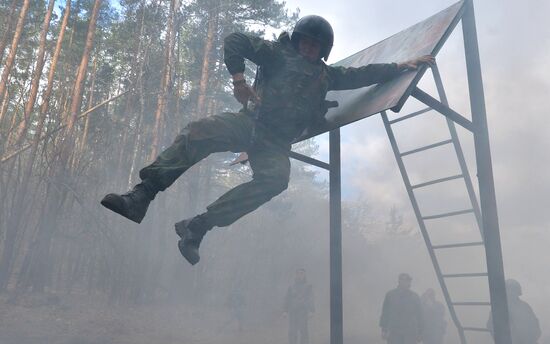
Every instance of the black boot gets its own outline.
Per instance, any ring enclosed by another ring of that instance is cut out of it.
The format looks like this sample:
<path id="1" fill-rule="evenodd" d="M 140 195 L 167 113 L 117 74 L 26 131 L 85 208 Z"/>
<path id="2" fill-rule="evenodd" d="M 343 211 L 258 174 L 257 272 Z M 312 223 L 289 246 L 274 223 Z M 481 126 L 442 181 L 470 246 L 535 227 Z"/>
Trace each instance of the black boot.
<path id="1" fill-rule="evenodd" d="M 199 216 L 182 221 L 175 224 L 175 228 L 176 232 L 181 238 L 178 243 L 178 247 L 182 255 L 191 265 L 195 265 L 200 260 L 199 249 L 200 244 L 206 232 L 212 228 L 212 226 Z"/>
<path id="2" fill-rule="evenodd" d="M 112 193 L 105 196 L 101 202 L 103 206 L 139 224 L 146 214 L 150 202 L 154 199 L 157 192 L 158 192 L 150 182 L 144 181 L 138 184 L 130 191 L 124 194 L 120 195 Z"/>

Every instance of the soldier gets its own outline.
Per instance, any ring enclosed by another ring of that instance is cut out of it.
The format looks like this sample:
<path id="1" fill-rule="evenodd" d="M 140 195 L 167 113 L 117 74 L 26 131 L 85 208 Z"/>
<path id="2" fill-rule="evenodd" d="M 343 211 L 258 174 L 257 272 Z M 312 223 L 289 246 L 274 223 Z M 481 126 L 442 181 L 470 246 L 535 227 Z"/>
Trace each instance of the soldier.
<path id="1" fill-rule="evenodd" d="M 541 336 L 541 331 L 538 319 L 537 318 L 529 304 L 519 298 L 522 294 L 522 288 L 518 281 L 511 279 L 505 281 L 506 286 L 507 300 L 508 304 L 510 327 L 512 340 L 512 344 L 536 344 Z M 492 316 L 490 315 L 486 325 L 493 335 L 493 327 Z"/>
<path id="2" fill-rule="evenodd" d="M 423 328 L 422 335 L 424 344 L 443 344 L 446 327 L 447 324 L 445 320 L 445 306 L 435 298 L 435 291 L 429 287 L 421 297 L 423 316 Z"/>
<path id="3" fill-rule="evenodd" d="M 380 325 L 382 332 L 382 339 L 387 340 L 387 344 L 415 344 L 421 341 L 422 337 L 422 328 L 423 326 L 421 302 L 419 296 L 414 292 L 410 290 L 412 278 L 408 273 L 401 273 L 398 278 L 398 287 L 388 292 L 385 297 L 380 321 Z"/>
<path id="4" fill-rule="evenodd" d="M 226 305 L 230 313 L 230 318 L 225 325 L 229 325 L 235 321 L 236 321 L 239 334 L 243 331 L 243 323 L 246 305 L 246 301 L 241 289 L 239 288 L 235 288 L 232 293 L 228 295 Z"/>
<path id="5" fill-rule="evenodd" d="M 333 30 L 326 20 L 318 16 L 307 16 L 298 21 L 291 35 L 284 33 L 275 41 L 267 41 L 260 38 L 239 33 L 230 34 L 224 40 L 224 62 L 233 79 L 235 98 L 245 106 L 239 113 L 224 113 L 189 123 L 176 138 L 173 144 L 159 155 L 153 163 L 140 171 L 141 182 L 124 195 L 109 194 L 100 202 L 107 208 L 139 224 L 145 215 L 149 204 L 158 192 L 166 189 L 181 175 L 192 166 L 212 153 L 225 151 L 246 152 L 253 174 L 253 179 L 232 189 L 208 206 L 206 212 L 175 224 L 176 232 L 182 239 L 177 243 L 181 253 L 192 265 L 199 261 L 199 246 L 205 234 L 214 227 L 228 226 L 243 216 L 251 212 L 287 188 L 290 170 L 289 154 L 292 142 L 307 128 L 322 125 L 325 120 L 326 105 L 325 98 L 327 91 L 358 88 L 390 80 L 406 70 L 414 69 L 423 64 L 431 64 L 435 60 L 430 56 L 424 56 L 402 63 L 372 64 L 357 68 L 327 66 L 321 59 L 327 59 L 333 45 Z M 244 58 L 259 66 L 253 89 L 248 85 L 243 74 L 245 70 Z M 247 107 L 249 99 L 253 104 Z"/>
<path id="6" fill-rule="evenodd" d="M 306 273 L 305 269 L 298 269 L 296 272 L 294 284 L 289 287 L 286 295 L 283 310 L 283 315 L 289 319 L 289 327 L 288 334 L 289 344 L 294 344 L 298 343 L 298 334 L 300 337 L 300 343 L 305 344 L 309 343 L 308 326 L 308 318 L 314 313 L 313 293 L 311 285 L 307 283 Z"/>

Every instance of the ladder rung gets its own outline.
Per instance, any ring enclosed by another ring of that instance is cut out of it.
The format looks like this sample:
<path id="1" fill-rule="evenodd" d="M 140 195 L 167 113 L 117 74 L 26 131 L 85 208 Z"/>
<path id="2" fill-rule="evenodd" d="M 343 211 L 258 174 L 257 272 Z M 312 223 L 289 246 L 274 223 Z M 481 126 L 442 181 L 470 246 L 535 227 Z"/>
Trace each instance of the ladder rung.
<path id="1" fill-rule="evenodd" d="M 453 142 L 452 139 L 448 139 L 450 140 L 445 140 L 440 142 L 429 145 L 415 149 L 401 153 L 399 154 L 402 156 L 404 156 L 412 154 L 426 150 L 434 148 L 448 144 Z"/>
<path id="2" fill-rule="evenodd" d="M 453 278 L 470 277 L 484 277 L 489 275 L 486 273 L 463 273 L 461 274 L 446 274 L 442 275 L 442 277 L 447 278 Z"/>
<path id="3" fill-rule="evenodd" d="M 490 332 L 490 330 L 486 328 L 467 327 L 465 327 L 461 328 L 465 331 L 469 331 L 484 332 Z"/>
<path id="4" fill-rule="evenodd" d="M 438 179 L 423 183 L 418 184 L 411 186 L 413 189 L 427 186 L 431 185 L 448 181 L 462 178 L 464 177 L 463 174 L 459 174 L 459 175 L 452 176 Z"/>
<path id="5" fill-rule="evenodd" d="M 455 306 L 489 306 L 492 304 L 489 302 L 453 302 L 452 304 Z"/>
<path id="6" fill-rule="evenodd" d="M 485 244 L 482 242 L 469 242 L 468 243 L 450 244 L 440 245 L 436 245 L 432 246 L 433 249 L 437 249 L 456 248 L 463 247 L 478 246 L 482 246 Z"/>
<path id="7" fill-rule="evenodd" d="M 423 109 L 412 113 L 390 121 L 389 120 L 389 124 L 393 124 L 410 118 L 414 117 L 432 110 L 431 106 Z"/>
<path id="8" fill-rule="evenodd" d="M 435 215 L 428 216 L 421 218 L 424 220 L 436 219 L 438 218 L 447 217 L 465 214 L 474 212 L 473 211 L 473 209 L 468 209 L 464 210 L 451 212 Z"/>

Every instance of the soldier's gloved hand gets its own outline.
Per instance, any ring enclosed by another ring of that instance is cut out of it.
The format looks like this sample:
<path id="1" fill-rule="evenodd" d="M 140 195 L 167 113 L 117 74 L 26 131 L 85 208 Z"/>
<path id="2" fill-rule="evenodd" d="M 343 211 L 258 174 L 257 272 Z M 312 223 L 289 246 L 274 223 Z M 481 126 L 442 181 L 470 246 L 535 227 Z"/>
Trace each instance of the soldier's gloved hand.
<path id="1" fill-rule="evenodd" d="M 381 336 L 381 337 L 383 340 L 387 340 L 388 338 L 388 332 L 384 329 L 382 329 Z"/>
<path id="2" fill-rule="evenodd" d="M 256 93 L 246 82 L 242 73 L 233 75 L 233 85 L 234 87 L 233 92 L 236 99 L 242 104 L 246 106 L 249 100 L 251 100 L 257 104 L 259 104 L 259 98 Z"/>
<path id="3" fill-rule="evenodd" d="M 415 70 L 422 65 L 429 64 L 427 65 L 431 66 L 435 65 L 435 59 L 433 56 L 429 55 L 424 55 L 408 61 L 403 62 L 398 64 L 398 69 L 401 70 Z"/>

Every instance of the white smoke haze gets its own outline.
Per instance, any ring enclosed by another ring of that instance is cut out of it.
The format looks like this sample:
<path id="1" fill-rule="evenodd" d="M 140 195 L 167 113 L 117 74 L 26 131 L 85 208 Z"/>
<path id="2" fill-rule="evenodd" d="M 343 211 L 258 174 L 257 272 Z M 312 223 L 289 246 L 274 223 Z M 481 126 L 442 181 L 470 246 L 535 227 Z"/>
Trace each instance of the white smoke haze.
<path id="1" fill-rule="evenodd" d="M 544 338 L 550 336 L 547 326 L 550 322 L 548 298 L 550 280 L 547 273 L 548 252 L 547 248 L 550 243 L 549 192 L 550 159 L 546 148 L 550 146 L 550 126 L 548 96 L 550 92 L 550 26 L 546 25 L 550 5 L 548 1 L 529 0 L 521 3 L 514 1 L 474 1 L 486 101 L 506 276 L 517 279 L 524 288 L 523 298 L 532 305 L 541 323 Z M 396 206 L 403 214 L 406 222 L 416 227 L 416 222 L 380 118 L 374 117 L 352 125 L 342 131 L 343 171 L 344 195 L 348 197 L 366 197 L 370 205 L 378 212 L 387 213 L 391 206 Z M 453 1 L 390 2 L 374 1 L 351 1 L 320 4 L 316 1 L 287 1 L 289 7 L 299 6 L 302 14 L 314 13 L 328 17 L 335 26 L 336 40 L 330 63 L 341 59 L 411 25 L 451 5 Z M 460 24 L 437 57 L 438 63 L 451 107 L 469 118 L 468 91 Z M 412 149 L 441 139 L 441 120 L 436 115 L 426 114 L 426 120 L 404 121 L 396 132 L 398 143 Z M 442 148 L 418 162 L 408 160 L 416 173 L 411 178 L 419 182 L 429 180 L 433 172 L 439 177 L 452 174 L 438 174 L 445 169 L 454 170 L 451 151 L 442 152 Z M 459 188 L 449 187 L 426 196 L 420 203 L 444 207 L 454 211 L 460 202 Z M 440 241 L 466 241 L 477 237 L 474 229 L 471 234 L 461 232 L 459 228 L 445 227 L 435 234 Z M 481 259 L 483 254 L 473 259 L 469 252 L 460 251 L 460 255 L 450 259 L 457 271 L 471 271 Z M 472 139 L 470 135 L 458 128 L 473 179 L 476 185 Z M 415 276 L 424 271 L 423 278 L 433 281 L 433 273 L 424 264 L 430 264 L 427 257 L 408 271 Z M 421 88 L 436 96 L 430 73 L 426 73 Z M 414 258 L 409 255 L 412 246 L 403 246 L 402 259 L 409 261 Z M 475 287 L 467 287 L 471 292 L 483 290 L 482 283 Z M 422 288 L 413 281 L 413 288 L 421 292 Z M 420 239 L 409 245 L 424 245 Z M 321 154 L 325 159 L 329 153 L 326 148 Z M 375 314 L 379 306 L 369 310 Z M 375 280 L 382 276 L 370 276 Z M 320 147 L 328 147 L 321 142 Z"/>
<path id="2" fill-rule="evenodd" d="M 201 247 L 201 262 L 192 268 L 180 257 L 172 224 L 199 211 L 229 188 L 251 178 L 250 169 L 243 167 L 230 168 L 219 160 L 232 156 L 218 155 L 204 165 L 228 177 L 224 185 L 211 186 L 210 195 L 185 194 L 183 204 L 180 192 L 190 189 L 185 175 L 157 198 L 140 227 L 101 208 L 97 202 L 81 205 L 89 210 L 66 215 L 82 225 L 82 234 L 90 243 L 81 256 L 87 266 L 108 262 L 102 271 L 86 280 L 75 271 L 75 287 L 53 283 L 57 290 L 68 290 L 53 300 L 37 296 L 14 308 L 0 309 L 0 319 L 8 330 L 0 335 L 0 344 L 4 338 L 18 339 L 5 344 L 54 343 L 68 344 L 131 343 L 187 343 L 210 344 L 287 343 L 287 321 L 282 318 L 282 301 L 297 268 L 305 268 L 314 290 L 316 312 L 310 323 L 311 343 L 329 344 L 329 240 L 328 173 L 294 161 L 289 190 L 230 227 L 209 233 Z M 550 237 L 550 160 L 548 155 L 550 122 L 550 49 L 549 0 L 478 0 L 474 2 L 485 92 L 506 277 L 517 279 L 523 286 L 523 297 L 539 316 L 545 343 L 550 343 L 550 278 L 548 272 Z M 380 116 L 373 116 L 342 129 L 344 342 L 348 344 L 381 343 L 378 323 L 385 293 L 396 286 L 398 273 L 407 272 L 413 276 L 412 289 L 420 293 L 434 287 L 439 301 L 443 299 Z M 329 19 L 337 36 L 329 63 L 340 60 L 418 22 L 455 3 L 451 0 L 392 1 L 364 0 L 321 2 L 317 0 L 286 0 L 288 9 L 300 8 L 302 15 L 317 14 Z M 469 118 L 468 90 L 460 24 L 437 57 L 450 107 Z M 449 138 L 444 117 L 431 112 L 394 126 L 399 148 L 404 151 Z M 451 147 L 444 147 L 405 160 L 413 184 L 458 173 L 458 165 Z M 421 210 L 427 215 L 468 208 L 468 198 L 459 180 L 417 192 Z M 433 244 L 479 241 L 481 237 L 473 216 L 465 215 L 427 222 Z M 485 257 L 481 248 L 452 249 L 438 255 L 444 273 L 485 272 Z M 449 290 L 456 301 L 488 301 L 489 295 L 485 278 L 473 278 L 467 281 L 449 281 Z M 238 290 L 246 297 L 243 334 L 237 332 L 226 305 L 229 293 Z M 121 173 L 113 169 L 103 171 L 100 179 L 84 181 L 96 201 L 108 192 L 124 192 L 126 184 L 113 191 L 109 177 Z M 464 326 L 483 327 L 487 321 L 488 307 L 457 312 Z M 477 183 L 471 134 L 457 127 L 476 190 Z M 105 280 L 121 282 L 117 287 L 141 304 L 120 304 Z M 328 134 L 315 138 L 319 149 L 315 157 L 328 162 Z M 419 87 L 436 96 L 431 73 L 427 72 Z M 447 343 L 459 343 L 456 331 L 447 313 Z M 424 107 L 412 98 L 400 114 L 389 114 L 393 118 Z M 469 336 L 469 343 L 491 343 L 487 334 Z M 92 294 L 78 294 L 80 284 L 98 286 Z M 144 262 L 145 270 L 125 269 Z M 105 226 L 98 232 L 97 223 L 112 225 L 116 230 Z M 64 238 L 60 241 L 69 246 L 73 238 Z M 316 173 L 314 184 L 306 173 Z M 108 261 L 109 256 L 125 258 Z"/>

